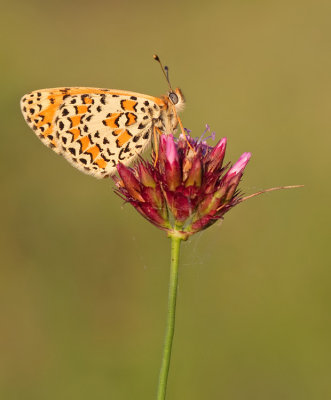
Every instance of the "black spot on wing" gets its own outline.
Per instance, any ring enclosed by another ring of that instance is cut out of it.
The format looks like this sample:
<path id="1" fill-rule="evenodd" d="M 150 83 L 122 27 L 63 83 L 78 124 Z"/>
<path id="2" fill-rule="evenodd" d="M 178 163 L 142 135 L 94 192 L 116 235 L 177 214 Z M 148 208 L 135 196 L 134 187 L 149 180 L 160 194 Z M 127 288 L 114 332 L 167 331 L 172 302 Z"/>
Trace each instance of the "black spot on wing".
<path id="1" fill-rule="evenodd" d="M 106 162 L 110 162 L 110 158 L 109 160 L 105 155 L 101 153 L 100 155 L 102 159 L 103 158 Z"/>
<path id="2" fill-rule="evenodd" d="M 125 152 L 125 148 L 122 148 L 119 154 L 118 158 L 121 162 L 122 161 L 126 159 L 126 155 L 124 154 Z"/>
<path id="3" fill-rule="evenodd" d="M 115 153 L 112 153 L 107 147 L 107 154 L 110 156 L 115 155 Z"/>
<path id="4" fill-rule="evenodd" d="M 148 139 L 150 135 L 150 131 L 149 130 L 143 135 L 143 139 L 147 140 Z"/>

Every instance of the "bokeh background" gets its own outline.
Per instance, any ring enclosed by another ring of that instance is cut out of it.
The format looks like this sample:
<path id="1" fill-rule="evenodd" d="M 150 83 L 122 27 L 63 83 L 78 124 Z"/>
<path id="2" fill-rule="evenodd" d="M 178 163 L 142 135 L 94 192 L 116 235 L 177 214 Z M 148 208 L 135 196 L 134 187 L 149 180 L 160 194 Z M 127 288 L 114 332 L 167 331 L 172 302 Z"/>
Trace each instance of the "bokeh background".
<path id="1" fill-rule="evenodd" d="M 14 1 L 1 4 L 1 136 L 0 309 L 0 398 L 8 400 L 155 399 L 165 323 L 169 261 L 169 240 L 113 194 L 111 181 L 99 181 L 80 173 L 40 143 L 25 123 L 19 109 L 19 99 L 23 94 L 39 88 L 63 86 L 89 86 L 125 89 L 158 96 L 167 92 L 166 82 L 152 56 L 156 51 L 170 68 L 171 82 L 182 89 L 188 101 L 182 120 L 196 137 L 210 124 L 218 138 L 228 137 L 227 160 L 235 161 L 245 150 L 253 153 L 241 186 L 246 194 L 277 185 L 305 184 L 305 188 L 271 193 L 251 200 L 232 210 L 223 222 L 192 238 L 182 246 L 176 335 L 168 391 L 168 400 L 230 399 L 234 400 L 331 399 L 331 347 L 331 279 L 329 250 L 330 232 L 330 95 L 331 45 L 330 2 L 325 0 L 219 1 L 92 1 Z"/>

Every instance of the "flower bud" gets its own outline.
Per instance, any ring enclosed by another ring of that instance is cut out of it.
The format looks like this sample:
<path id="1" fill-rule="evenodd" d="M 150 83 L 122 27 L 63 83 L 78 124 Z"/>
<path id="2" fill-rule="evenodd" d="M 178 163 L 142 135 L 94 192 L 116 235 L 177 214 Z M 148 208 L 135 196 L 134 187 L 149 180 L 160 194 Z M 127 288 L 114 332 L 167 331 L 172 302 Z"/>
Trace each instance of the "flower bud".
<path id="1" fill-rule="evenodd" d="M 227 138 L 222 138 L 213 149 L 210 154 L 208 158 L 209 158 L 208 162 L 207 171 L 212 173 L 213 172 L 221 168 L 226 150 Z"/>
<path id="2" fill-rule="evenodd" d="M 202 169 L 201 162 L 198 156 L 193 159 L 193 161 L 191 167 L 188 173 L 188 176 L 185 182 L 185 187 L 192 186 L 200 187 L 201 186 L 202 176 Z"/>
<path id="3" fill-rule="evenodd" d="M 165 167 L 165 171 L 166 181 L 170 190 L 174 190 L 180 185 L 181 181 L 181 174 L 180 169 L 179 158 L 173 135 L 167 135 L 165 145 L 166 143 L 166 150 L 165 154 L 166 158 Z"/>
<path id="4" fill-rule="evenodd" d="M 231 167 L 224 178 L 225 181 L 228 182 L 238 175 L 240 175 L 241 176 L 245 168 L 251 157 L 251 153 L 247 152 L 244 152 L 240 157 L 236 163 Z"/>
<path id="5" fill-rule="evenodd" d="M 117 165 L 117 169 L 119 174 L 126 189 L 133 199 L 144 202 L 144 200 L 140 193 L 141 190 L 139 182 L 130 169 L 124 166 L 124 165 L 120 163 Z"/>
<path id="6" fill-rule="evenodd" d="M 151 173 L 144 163 L 142 162 L 138 164 L 138 171 L 139 177 L 141 182 L 144 186 L 149 187 L 155 188 L 156 184 L 156 183 Z"/>

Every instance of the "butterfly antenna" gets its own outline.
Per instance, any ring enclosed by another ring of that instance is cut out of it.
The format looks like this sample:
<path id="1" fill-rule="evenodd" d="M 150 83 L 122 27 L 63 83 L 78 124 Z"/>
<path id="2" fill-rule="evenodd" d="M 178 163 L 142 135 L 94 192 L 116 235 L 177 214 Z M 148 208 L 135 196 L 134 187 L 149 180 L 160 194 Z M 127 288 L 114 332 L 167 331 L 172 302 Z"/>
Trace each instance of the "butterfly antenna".
<path id="1" fill-rule="evenodd" d="M 169 70 L 168 66 L 164 66 L 164 69 L 166 73 L 166 75 L 168 82 L 170 82 L 169 77 Z"/>
<path id="2" fill-rule="evenodd" d="M 170 90 L 173 91 L 169 80 L 168 68 L 167 66 L 163 67 L 163 66 L 160 59 L 158 55 L 154 54 L 153 56 L 154 60 L 156 60 L 159 64 L 166 79 L 168 83 Z"/>

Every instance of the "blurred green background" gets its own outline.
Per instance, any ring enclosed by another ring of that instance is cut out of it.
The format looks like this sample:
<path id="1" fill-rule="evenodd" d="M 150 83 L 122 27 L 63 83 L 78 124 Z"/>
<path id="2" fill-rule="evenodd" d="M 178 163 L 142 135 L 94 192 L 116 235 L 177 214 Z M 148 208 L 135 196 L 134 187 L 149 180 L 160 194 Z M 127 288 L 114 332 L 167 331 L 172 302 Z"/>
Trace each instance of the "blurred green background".
<path id="1" fill-rule="evenodd" d="M 156 51 L 170 68 L 171 82 L 183 89 L 188 105 L 182 116 L 183 123 L 198 137 L 208 122 L 219 137 L 228 136 L 227 160 L 235 161 L 245 150 L 253 153 L 241 186 L 246 194 L 277 185 L 305 184 L 305 188 L 268 194 L 242 204 L 229 213 L 223 222 L 194 237 L 182 246 L 177 322 L 168 393 L 168 400 L 228 399 L 232 400 L 331 399 L 330 257 L 328 248 L 330 237 L 330 134 L 331 6 L 329 1 L 181 1 L 154 2 L 86 1 L 14 1 L 1 5 L 1 173 L 0 366 L 0 398 L 8 400 L 155 399 L 165 324 L 169 260 L 169 240 L 113 194 L 111 181 L 100 181 L 82 174 L 44 146 L 24 122 L 19 109 L 19 97 L 33 89 L 61 86 L 89 86 L 125 89 L 158 96 L 167 92 L 166 82 L 152 56 Z"/>

